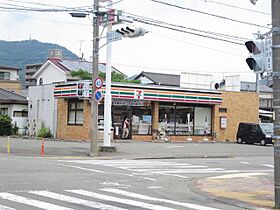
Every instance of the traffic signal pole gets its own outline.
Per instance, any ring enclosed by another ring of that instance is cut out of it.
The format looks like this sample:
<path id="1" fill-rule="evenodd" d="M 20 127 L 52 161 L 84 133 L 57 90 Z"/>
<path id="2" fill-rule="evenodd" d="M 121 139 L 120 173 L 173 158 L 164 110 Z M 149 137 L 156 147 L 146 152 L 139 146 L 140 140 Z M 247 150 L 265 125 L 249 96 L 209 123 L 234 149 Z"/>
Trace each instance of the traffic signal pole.
<path id="1" fill-rule="evenodd" d="M 111 76 L 112 56 L 112 41 L 109 41 L 107 38 L 107 49 L 106 68 L 106 89 L 104 107 L 104 136 L 103 147 L 111 147 L 111 106 L 112 102 L 111 95 Z M 112 31 L 112 24 L 111 22 L 108 22 L 107 29 L 107 33 L 113 32 Z M 113 1 L 109 0 L 108 1 L 109 12 L 112 7 L 112 2 Z M 109 21 L 109 17 L 108 16 L 108 21 Z"/>
<path id="2" fill-rule="evenodd" d="M 274 172 L 275 194 L 275 208 L 278 209 L 280 208 L 280 137 L 280 82 L 280 11 L 280 0 L 271 0 L 272 14 L 272 36 L 273 70 L 273 107 L 275 116 L 274 123 L 274 135 L 278 137 L 276 142 L 274 146 Z"/>
<path id="3" fill-rule="evenodd" d="M 98 77 L 98 71 L 99 55 L 98 50 L 99 52 L 99 22 L 98 18 L 99 4 L 99 0 L 94 0 L 93 5 L 93 48 L 92 69 L 92 87 L 91 108 L 91 135 L 90 152 L 90 156 L 94 157 L 98 156 L 98 103 L 94 98 L 94 94 L 96 90 L 96 88 L 94 84 L 95 79 Z"/>

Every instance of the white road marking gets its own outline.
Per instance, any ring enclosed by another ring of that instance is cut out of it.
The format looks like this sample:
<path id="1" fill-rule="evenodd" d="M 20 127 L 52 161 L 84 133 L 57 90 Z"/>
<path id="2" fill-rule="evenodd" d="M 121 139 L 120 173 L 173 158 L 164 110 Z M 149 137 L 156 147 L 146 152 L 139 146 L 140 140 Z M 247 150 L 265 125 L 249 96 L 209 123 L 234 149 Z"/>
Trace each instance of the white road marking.
<path id="1" fill-rule="evenodd" d="M 239 173 L 237 174 L 230 174 L 218 176 L 207 178 L 210 179 L 223 179 L 238 178 L 246 178 L 254 176 L 266 175 L 269 173 Z"/>
<path id="2" fill-rule="evenodd" d="M 3 210 L 15 210 L 17 209 L 11 208 L 6 206 L 0 205 L 0 209 Z"/>
<path id="3" fill-rule="evenodd" d="M 267 167 L 274 168 L 274 166 L 270 164 L 262 164 L 262 165 Z"/>
<path id="4" fill-rule="evenodd" d="M 247 165 L 251 163 L 247 162 L 244 161 L 239 163 L 243 164 L 247 164 Z"/>
<path id="5" fill-rule="evenodd" d="M 122 195 L 130 197 L 144 200 L 161 202 L 165 203 L 172 204 L 180 206 L 182 206 L 193 209 L 200 210 L 218 210 L 220 209 L 204 206 L 199 205 L 190 203 L 180 202 L 172 200 L 158 198 L 147 196 L 142 194 L 134 193 L 122 190 L 116 189 L 100 189 L 107 192 L 109 192 L 114 193 L 120 195 Z"/>
<path id="6" fill-rule="evenodd" d="M 168 146 L 165 148 L 181 148 L 186 146 Z"/>
<path id="7" fill-rule="evenodd" d="M 47 191 L 29 191 L 28 193 L 34 194 L 50 198 L 58 200 L 75 204 L 77 204 L 89 207 L 94 208 L 105 210 L 126 210 L 123 208 L 116 207 L 109 205 L 100 203 L 92 201 L 82 199 L 69 196 L 51 192 Z"/>
<path id="8" fill-rule="evenodd" d="M 146 188 L 150 189 L 161 189 L 163 187 L 161 186 L 151 186 Z"/>
<path id="9" fill-rule="evenodd" d="M 126 187 L 131 187 L 131 185 L 119 184 L 121 183 L 115 182 L 105 182 L 107 181 L 101 183 L 99 184 L 110 186 Z"/>
<path id="10" fill-rule="evenodd" d="M 145 208 L 155 210 L 175 210 L 175 209 L 167 207 L 151 204 L 137 201 L 128 199 L 119 198 L 102 194 L 96 193 L 91 192 L 83 190 L 67 190 L 65 191 L 69 192 L 86 196 L 99 199 L 116 202 L 130 205 Z"/>
<path id="11" fill-rule="evenodd" d="M 79 169 L 88 171 L 100 173 L 106 173 L 106 172 L 98 170 L 96 170 L 85 168 L 80 167 L 71 165 L 61 164 L 55 164 L 57 165 L 65 167 L 67 167 Z"/>
<path id="12" fill-rule="evenodd" d="M 133 169 L 133 171 L 140 172 L 145 172 L 143 171 L 148 172 L 153 171 L 157 171 L 162 170 L 160 171 L 169 170 L 183 170 L 183 168 L 178 169 L 174 168 L 176 169 L 171 168 L 173 169 L 169 168 L 151 168 L 153 169 L 149 168 L 143 168 L 141 169 Z M 196 168 L 209 168 L 206 166 L 201 166 L 197 165 L 199 166 L 188 166 L 186 170 L 187 170 L 191 169 L 190 170 L 194 169 L 195 170 L 199 170 Z"/>
<path id="13" fill-rule="evenodd" d="M 173 165 L 156 166 L 158 165 L 148 166 L 144 166 L 146 165 L 140 166 L 135 166 L 135 165 L 127 167 L 119 167 L 122 169 L 135 169 L 133 168 L 139 169 L 143 169 L 147 170 L 152 169 L 157 169 L 162 168 L 168 166 L 170 168 L 208 168 L 208 166 L 200 165 L 179 165 L 179 166 L 175 164 L 171 164 Z"/>
<path id="14" fill-rule="evenodd" d="M 25 204 L 31 206 L 32 206 L 43 209 L 50 210 L 73 210 L 70 208 L 68 208 L 52 204 L 41 201 L 31 199 L 16 195 L 9 193 L 0 193 L 0 198 L 15 202 Z"/>

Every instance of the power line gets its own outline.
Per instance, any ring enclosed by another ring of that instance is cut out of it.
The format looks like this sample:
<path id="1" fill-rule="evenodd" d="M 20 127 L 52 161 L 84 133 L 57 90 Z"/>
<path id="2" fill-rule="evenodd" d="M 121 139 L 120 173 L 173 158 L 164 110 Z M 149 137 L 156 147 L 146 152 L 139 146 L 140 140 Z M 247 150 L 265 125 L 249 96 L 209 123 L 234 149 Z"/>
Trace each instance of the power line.
<path id="1" fill-rule="evenodd" d="M 183 30 L 179 29 L 177 29 L 170 27 L 157 24 L 145 21 L 144 20 L 134 19 L 135 21 L 149 25 L 150 25 L 163 28 L 168 29 L 179 32 L 190 34 L 202 37 L 211 39 L 221 41 L 227 42 L 232 44 L 241 45 L 245 45 L 242 43 L 233 41 L 225 39 L 220 38 L 207 35 L 200 34 L 196 33 Z"/>
<path id="2" fill-rule="evenodd" d="M 259 27 L 263 28 L 270 29 L 269 27 L 253 23 L 242 21 L 230 18 L 223 16 L 218 15 L 205 12 L 202 11 L 189 8 L 180 6 L 173 4 L 157 0 L 150 0 L 150 1 L 161 4 L 168 6 L 177 8 L 179 9 L 186 10 L 202 14 L 218 18 L 231 21 L 248 25 Z"/>
<path id="3" fill-rule="evenodd" d="M 198 32 L 200 32 L 213 35 L 222 37 L 226 38 L 230 38 L 242 41 L 248 40 L 248 38 L 240 37 L 241 36 L 236 36 L 220 33 L 209 31 L 198 29 L 188 27 L 174 24 L 165 22 L 158 20 L 153 19 L 146 17 L 137 15 L 130 13 L 124 12 L 124 14 L 127 14 L 132 15 L 132 18 L 136 18 L 141 19 L 145 21 L 148 21 L 157 24 L 162 24 L 171 26 L 181 28 Z"/>
<path id="4" fill-rule="evenodd" d="M 195 46 L 202 48 L 207 49 L 218 52 L 226 54 L 229 54 L 240 57 L 245 57 L 239 54 L 230 52 L 217 49 L 205 46 L 206 45 L 201 45 L 194 43 L 188 42 L 178 39 L 177 39 L 173 37 L 167 36 L 165 33 L 164 35 L 159 33 L 153 32 L 151 32 L 159 36 L 164 37 L 168 39 L 174 40 L 179 42 Z"/>
<path id="5" fill-rule="evenodd" d="M 211 3 L 220 5 L 229 7 L 233 8 L 247 11 L 257 13 L 271 16 L 271 14 L 269 13 L 264 12 L 250 9 L 237 6 L 229 4 L 226 4 L 224 3 L 211 0 L 202 0 L 202 1 Z"/>

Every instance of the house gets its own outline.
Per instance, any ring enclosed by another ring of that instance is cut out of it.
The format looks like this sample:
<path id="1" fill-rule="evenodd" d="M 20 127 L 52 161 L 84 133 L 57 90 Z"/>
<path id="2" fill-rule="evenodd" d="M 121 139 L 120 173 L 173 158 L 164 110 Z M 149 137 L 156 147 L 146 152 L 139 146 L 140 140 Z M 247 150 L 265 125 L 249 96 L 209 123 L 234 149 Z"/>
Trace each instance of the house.
<path id="1" fill-rule="evenodd" d="M 14 91 L 18 93 L 19 93 L 21 89 L 21 85 L 18 74 L 19 70 L 19 68 L 3 66 L 0 66 L 0 88 L 2 88 L 10 91 Z"/>
<path id="2" fill-rule="evenodd" d="M 12 123 L 18 127 L 19 128 L 18 133 L 21 134 L 25 134 L 26 132 L 27 123 L 28 115 L 28 102 L 26 98 L 20 95 L 10 91 L 0 88 L 0 114 L 9 116 L 12 119 Z"/>
<path id="3" fill-rule="evenodd" d="M 73 77 L 71 76 L 71 72 L 80 70 L 80 69 L 85 71 L 92 72 L 92 62 L 90 62 L 82 60 L 69 60 L 58 58 L 49 58 L 38 70 L 35 74 L 34 73 L 33 79 L 37 81 L 37 85 L 49 84 L 56 83 L 68 82 L 80 80 L 79 78 Z M 101 72 L 105 72 L 106 70 L 106 64 L 100 62 L 99 67 L 99 71 Z M 116 72 L 122 74 L 124 74 L 114 67 L 112 67 L 112 72 Z"/>
<path id="4" fill-rule="evenodd" d="M 134 77 L 135 80 L 140 80 L 142 84 L 158 85 L 167 86 L 172 86 L 179 87 L 180 85 L 180 75 L 166 74 L 150 72 L 146 72 L 142 71 L 140 74 Z"/>

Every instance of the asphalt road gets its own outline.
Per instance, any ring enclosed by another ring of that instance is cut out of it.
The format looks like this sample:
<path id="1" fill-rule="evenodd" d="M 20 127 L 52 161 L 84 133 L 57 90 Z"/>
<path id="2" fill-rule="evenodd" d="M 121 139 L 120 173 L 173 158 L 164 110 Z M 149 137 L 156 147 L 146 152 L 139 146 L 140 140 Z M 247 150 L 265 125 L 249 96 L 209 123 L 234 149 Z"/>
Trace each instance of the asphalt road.
<path id="1" fill-rule="evenodd" d="M 102 154 L 102 158 L 93 159 L 84 154 L 87 150 L 87 143 L 46 142 L 46 151 L 51 148 L 57 149 L 48 156 L 40 157 L 37 146 L 33 145 L 31 150 L 29 141 L 13 140 L 10 155 L 6 155 L 3 140 L 0 157 L 0 209 L 8 210 L 15 209 L 95 209 L 157 209 L 161 210 L 180 209 L 204 209 L 208 210 L 223 209 L 256 209 L 260 207 L 252 206 L 232 205 L 210 197 L 194 188 L 194 182 L 200 179 L 214 177 L 229 179 L 233 176 L 262 176 L 273 177 L 273 147 L 262 147 L 255 145 L 217 144 L 164 144 L 142 143 L 121 143 L 117 145 L 119 149 L 117 154 Z M 68 149 L 62 155 L 58 152 L 64 148 Z M 78 149 L 78 158 L 71 150 Z M 206 154 L 209 158 L 199 158 Z"/>

